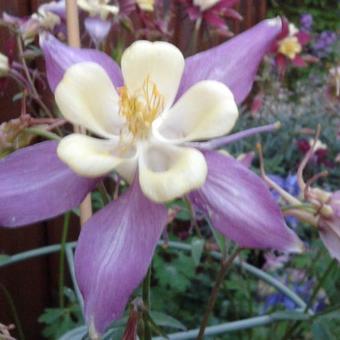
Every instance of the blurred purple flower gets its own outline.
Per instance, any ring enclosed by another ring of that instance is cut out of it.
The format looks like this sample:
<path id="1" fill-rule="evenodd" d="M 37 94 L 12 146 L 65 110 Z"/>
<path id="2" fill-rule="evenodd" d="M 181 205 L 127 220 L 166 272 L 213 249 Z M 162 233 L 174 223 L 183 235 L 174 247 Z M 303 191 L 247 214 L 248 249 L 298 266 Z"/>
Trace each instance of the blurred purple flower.
<path id="1" fill-rule="evenodd" d="M 329 54 L 332 50 L 333 45 L 334 45 L 337 39 L 337 36 L 335 32 L 331 31 L 324 31 L 317 37 L 312 47 L 313 51 L 313 52 L 317 57 L 322 58 L 328 56 Z"/>
<path id="2" fill-rule="evenodd" d="M 302 15 L 300 19 L 300 26 L 301 30 L 309 32 L 311 30 L 313 23 L 313 16 L 311 15 L 312 14 L 306 13 Z"/>
<path id="3" fill-rule="evenodd" d="M 311 279 L 306 280 L 305 282 L 301 282 L 300 274 L 297 278 L 294 278 L 295 275 L 288 275 L 284 274 L 283 280 L 286 285 L 291 287 L 293 291 L 297 293 L 307 304 L 312 296 L 313 290 L 315 286 L 315 280 Z M 285 307 L 285 309 L 290 310 L 295 310 L 298 306 L 297 304 L 284 294 L 280 292 L 274 292 L 264 297 L 264 302 L 263 313 L 265 313 L 272 309 L 272 308 L 280 305 Z M 310 307 L 315 312 L 320 312 L 327 306 L 328 302 L 327 296 L 323 290 L 320 290 L 316 298 L 315 303 Z"/>

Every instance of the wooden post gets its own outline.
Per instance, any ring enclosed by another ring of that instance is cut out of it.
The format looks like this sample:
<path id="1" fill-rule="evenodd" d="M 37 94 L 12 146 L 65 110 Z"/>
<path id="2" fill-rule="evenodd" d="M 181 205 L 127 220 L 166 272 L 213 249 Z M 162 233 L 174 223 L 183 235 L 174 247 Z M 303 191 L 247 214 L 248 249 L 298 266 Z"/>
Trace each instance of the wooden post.
<path id="1" fill-rule="evenodd" d="M 81 48 L 79 25 L 79 17 L 78 13 L 77 0 L 66 0 L 67 27 L 68 42 L 71 47 Z M 88 194 L 80 206 L 80 217 L 81 227 L 92 215 L 92 211 L 91 194 Z M 86 133 L 85 129 L 78 126 L 74 126 L 74 131 L 77 133 Z"/>

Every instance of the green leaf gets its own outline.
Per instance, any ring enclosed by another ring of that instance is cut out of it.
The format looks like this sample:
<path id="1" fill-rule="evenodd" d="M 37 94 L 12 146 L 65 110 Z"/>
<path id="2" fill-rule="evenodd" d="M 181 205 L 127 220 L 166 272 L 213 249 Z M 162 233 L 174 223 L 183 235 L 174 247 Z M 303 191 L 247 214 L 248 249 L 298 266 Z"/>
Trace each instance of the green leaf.
<path id="1" fill-rule="evenodd" d="M 200 263 L 204 247 L 204 240 L 195 238 L 191 241 L 191 253 L 195 266 L 198 266 Z"/>
<path id="2" fill-rule="evenodd" d="M 316 321 L 318 322 L 314 322 L 312 326 L 312 331 L 313 339 L 316 340 L 336 340 L 336 337 L 330 332 L 328 324 L 325 324 L 327 323 Z"/>
<path id="3" fill-rule="evenodd" d="M 59 338 L 59 340 L 82 340 L 87 334 L 87 326 L 83 325 L 85 326 L 80 326 L 69 331 Z"/>
<path id="4" fill-rule="evenodd" d="M 154 331 L 159 335 L 165 338 L 166 339 L 168 339 L 167 335 L 166 335 L 162 329 L 160 329 L 151 316 L 148 312 L 145 312 L 144 314 L 146 318 L 147 323 L 148 322 L 152 329 Z"/>
<path id="5" fill-rule="evenodd" d="M 181 330 L 186 330 L 186 327 L 179 321 L 171 316 L 168 315 L 160 312 L 159 312 L 154 311 L 150 312 L 150 315 L 156 324 L 163 327 L 167 327 L 176 329 Z"/>
<path id="6" fill-rule="evenodd" d="M 226 244 L 224 236 L 214 228 L 210 222 L 209 220 L 208 222 L 209 226 L 218 245 L 220 249 L 220 251 L 224 254 L 226 250 Z"/>
<path id="7" fill-rule="evenodd" d="M 64 309 L 54 308 L 48 308 L 44 310 L 43 314 L 39 317 L 38 321 L 42 323 L 49 324 L 51 324 L 58 320 L 61 316 L 62 317 L 65 312 Z"/>
<path id="8" fill-rule="evenodd" d="M 191 283 L 191 279 L 193 279 L 195 275 L 195 268 L 192 257 L 182 253 L 178 253 L 176 257 L 171 260 L 171 262 L 167 262 L 163 261 L 161 257 L 157 256 L 154 259 L 155 276 L 157 277 L 160 286 L 166 288 L 166 289 L 170 288 L 177 292 L 185 292 Z"/>

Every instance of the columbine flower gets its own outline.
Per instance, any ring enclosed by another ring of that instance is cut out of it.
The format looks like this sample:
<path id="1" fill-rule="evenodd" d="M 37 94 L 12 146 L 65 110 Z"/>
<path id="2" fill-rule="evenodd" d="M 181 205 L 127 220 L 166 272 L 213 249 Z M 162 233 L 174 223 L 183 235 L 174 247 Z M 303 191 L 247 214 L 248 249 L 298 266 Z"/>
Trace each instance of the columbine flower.
<path id="1" fill-rule="evenodd" d="M 86 319 L 92 329 L 102 333 L 113 319 L 119 318 L 132 292 L 141 282 L 151 261 L 153 252 L 167 221 L 167 211 L 164 205 L 159 203 L 190 192 L 190 198 L 195 205 L 209 214 L 214 226 L 243 247 L 272 248 L 284 251 L 300 250 L 301 243 L 295 234 L 286 227 L 279 209 L 262 181 L 253 173 L 237 161 L 214 151 L 195 149 L 188 141 L 219 136 L 232 128 L 237 115 L 236 103 L 240 103 L 250 91 L 259 62 L 281 30 L 281 23 L 277 20 L 266 20 L 247 32 L 217 47 L 184 60 L 179 50 L 170 44 L 162 42 L 136 42 L 124 52 L 121 71 L 111 58 L 98 51 L 69 48 L 50 36 L 43 38 L 42 43 L 46 61 L 48 79 L 62 113 L 70 120 L 86 127 L 104 140 L 76 134 L 64 138 L 58 146 L 56 142 L 45 142 L 17 151 L 0 162 L 0 225 L 15 227 L 51 217 L 75 207 L 103 176 L 114 169 L 131 183 L 130 190 L 98 212 L 83 226 L 76 250 L 75 269 L 78 283 L 84 298 Z M 59 155 L 68 165 L 58 159 L 57 149 Z M 69 166 L 78 173 L 89 177 L 78 176 Z"/>
<path id="2" fill-rule="evenodd" d="M 111 5 L 110 4 L 110 0 L 78 0 L 77 2 L 79 7 L 83 10 L 89 13 L 92 17 L 98 16 L 102 19 L 105 20 L 110 15 L 114 15 L 118 13 L 119 9 L 117 6 Z"/>
<path id="3" fill-rule="evenodd" d="M 39 7 L 37 12 L 32 14 L 30 17 L 26 18 L 15 17 L 4 12 L 3 15 L 3 19 L 6 23 L 11 24 L 17 26 L 23 40 L 26 45 L 32 42 L 41 30 L 45 30 L 52 31 L 59 26 L 65 18 L 65 0 L 58 1 L 60 2 L 54 1 L 39 6 Z"/>
<path id="4" fill-rule="evenodd" d="M 87 136 L 74 134 L 63 139 L 58 146 L 58 157 L 69 165 L 79 175 L 87 177 L 100 177 L 115 169 L 127 181 L 132 182 L 138 168 L 139 183 L 144 194 L 154 202 L 163 202 L 171 200 L 203 185 L 207 175 L 207 166 L 203 156 L 198 150 L 182 146 L 189 141 L 217 137 L 225 134 L 231 130 L 239 113 L 231 92 L 224 84 L 214 81 L 205 81 L 199 82 L 190 88 L 174 106 L 173 104 L 184 67 L 184 59 L 180 51 L 170 43 L 139 41 L 127 49 L 122 57 L 122 72 L 125 83 L 123 87 L 115 88 L 106 72 L 100 65 L 93 63 L 80 63 L 70 67 L 55 91 L 56 101 L 64 117 L 75 124 L 82 125 L 105 140 L 96 139 Z"/>
<path id="5" fill-rule="evenodd" d="M 264 173 L 263 166 L 261 170 L 263 177 L 270 187 L 277 191 L 286 202 L 292 205 L 292 208 L 287 209 L 284 213 L 288 216 L 293 216 L 301 221 L 306 222 L 318 229 L 321 239 L 332 257 L 337 259 L 340 263 L 340 191 L 335 191 L 334 193 L 328 192 L 319 188 L 312 188 L 311 185 L 313 181 L 325 175 L 324 172 L 313 177 L 305 184 L 303 177 L 303 172 L 308 162 L 311 158 L 315 150 L 318 140 L 316 137 L 312 146 L 306 154 L 298 168 L 297 177 L 300 191 L 304 193 L 304 199 L 309 206 L 309 210 L 299 209 L 299 207 L 304 202 L 302 202 L 280 187 L 268 177 Z M 319 135 L 319 130 L 317 134 Z"/>
<path id="6" fill-rule="evenodd" d="M 62 22 L 59 16 L 48 10 L 48 7 L 44 6 L 40 6 L 37 13 L 33 14 L 31 18 L 32 20 L 36 20 L 39 24 L 40 27 L 51 31 L 58 25 Z"/>
<path id="7" fill-rule="evenodd" d="M 9 65 L 9 61 L 7 56 L 1 53 L 0 54 L 0 77 L 2 77 L 7 76 L 10 69 Z"/>
<path id="8" fill-rule="evenodd" d="M 299 31 L 295 25 L 284 20 L 284 29 L 282 34 L 279 39 L 273 47 L 274 54 L 276 53 L 275 59 L 280 73 L 284 74 L 288 64 L 290 63 L 297 67 L 302 67 L 306 66 L 307 59 L 302 57 L 301 54 L 305 45 L 309 43 L 310 39 L 310 35 L 306 32 L 302 31 Z M 311 62 L 315 60 L 310 59 Z"/>
<path id="9" fill-rule="evenodd" d="M 232 7 L 236 5 L 240 0 L 180 0 L 180 2 L 184 3 L 186 7 L 186 10 L 190 19 L 195 21 L 198 20 L 203 20 L 212 27 L 217 29 L 218 32 L 225 35 L 232 35 L 225 21 L 228 18 L 236 20 L 241 20 L 242 16 L 235 10 Z"/>
<path id="10" fill-rule="evenodd" d="M 110 0 L 78 0 L 77 2 L 79 7 L 84 11 L 88 13 L 91 16 L 84 20 L 85 29 L 89 34 L 92 40 L 98 48 L 101 43 L 105 40 L 108 35 L 110 31 L 112 26 L 112 22 L 108 20 L 110 15 L 116 15 L 119 11 L 118 6 L 110 5 Z"/>
<path id="11" fill-rule="evenodd" d="M 324 165 L 328 167 L 334 167 L 334 163 L 333 161 L 329 159 L 329 151 L 327 145 L 319 140 L 317 140 L 311 156 L 310 157 L 310 162 L 319 165 Z M 301 151 L 304 155 L 311 149 L 314 142 L 312 139 L 307 140 L 307 139 L 302 138 L 297 141 L 297 145 L 300 152 Z"/>

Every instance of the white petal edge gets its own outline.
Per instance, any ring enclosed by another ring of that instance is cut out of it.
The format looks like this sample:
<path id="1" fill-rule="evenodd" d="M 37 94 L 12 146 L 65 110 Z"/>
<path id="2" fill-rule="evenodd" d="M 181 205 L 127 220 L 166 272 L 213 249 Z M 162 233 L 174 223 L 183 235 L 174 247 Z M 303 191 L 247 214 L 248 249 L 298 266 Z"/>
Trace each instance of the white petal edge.
<path id="1" fill-rule="evenodd" d="M 135 167 L 135 169 L 128 169 L 135 172 L 136 167 L 136 163 L 131 162 L 136 158 L 136 150 L 133 146 L 128 149 L 121 148 L 119 144 L 118 140 L 102 140 L 79 134 L 71 134 L 60 141 L 57 150 L 57 156 L 75 172 L 80 175 L 86 177 L 100 177 L 107 174 L 112 171 L 118 166 L 121 166 L 125 163 Z"/>
<path id="2" fill-rule="evenodd" d="M 153 129 L 155 136 L 162 139 L 169 140 L 174 143 L 181 143 L 187 141 L 215 138 L 224 135 L 231 131 L 235 124 L 238 117 L 238 109 L 232 93 L 227 86 L 222 83 L 217 81 L 208 80 L 199 82 L 191 87 L 177 102 L 174 106 L 155 121 L 153 125 Z"/>
<path id="3" fill-rule="evenodd" d="M 123 123 L 123 119 L 119 114 L 119 97 L 109 77 L 104 69 L 98 64 L 91 62 L 82 62 L 74 65 L 67 69 L 62 80 L 58 85 L 55 92 L 55 98 L 58 106 L 63 116 L 72 123 L 80 125 L 100 136 L 109 138 L 113 135 L 118 135 Z"/>
<path id="4" fill-rule="evenodd" d="M 207 174 L 207 165 L 203 154 L 198 150 L 191 148 L 180 147 L 173 145 L 163 143 L 151 144 L 145 146 L 140 153 L 139 162 L 139 179 L 141 188 L 144 194 L 151 200 L 159 203 L 166 202 L 181 196 L 193 190 L 201 187 L 205 182 Z"/>
<path id="5" fill-rule="evenodd" d="M 121 64 L 122 72 L 125 84 L 131 96 L 141 91 L 145 80 L 148 79 L 157 86 L 159 93 L 164 97 L 164 109 L 169 108 L 172 104 L 177 93 L 185 65 L 184 58 L 180 50 L 175 46 L 166 42 L 137 41 L 125 50 L 122 56 Z"/>

